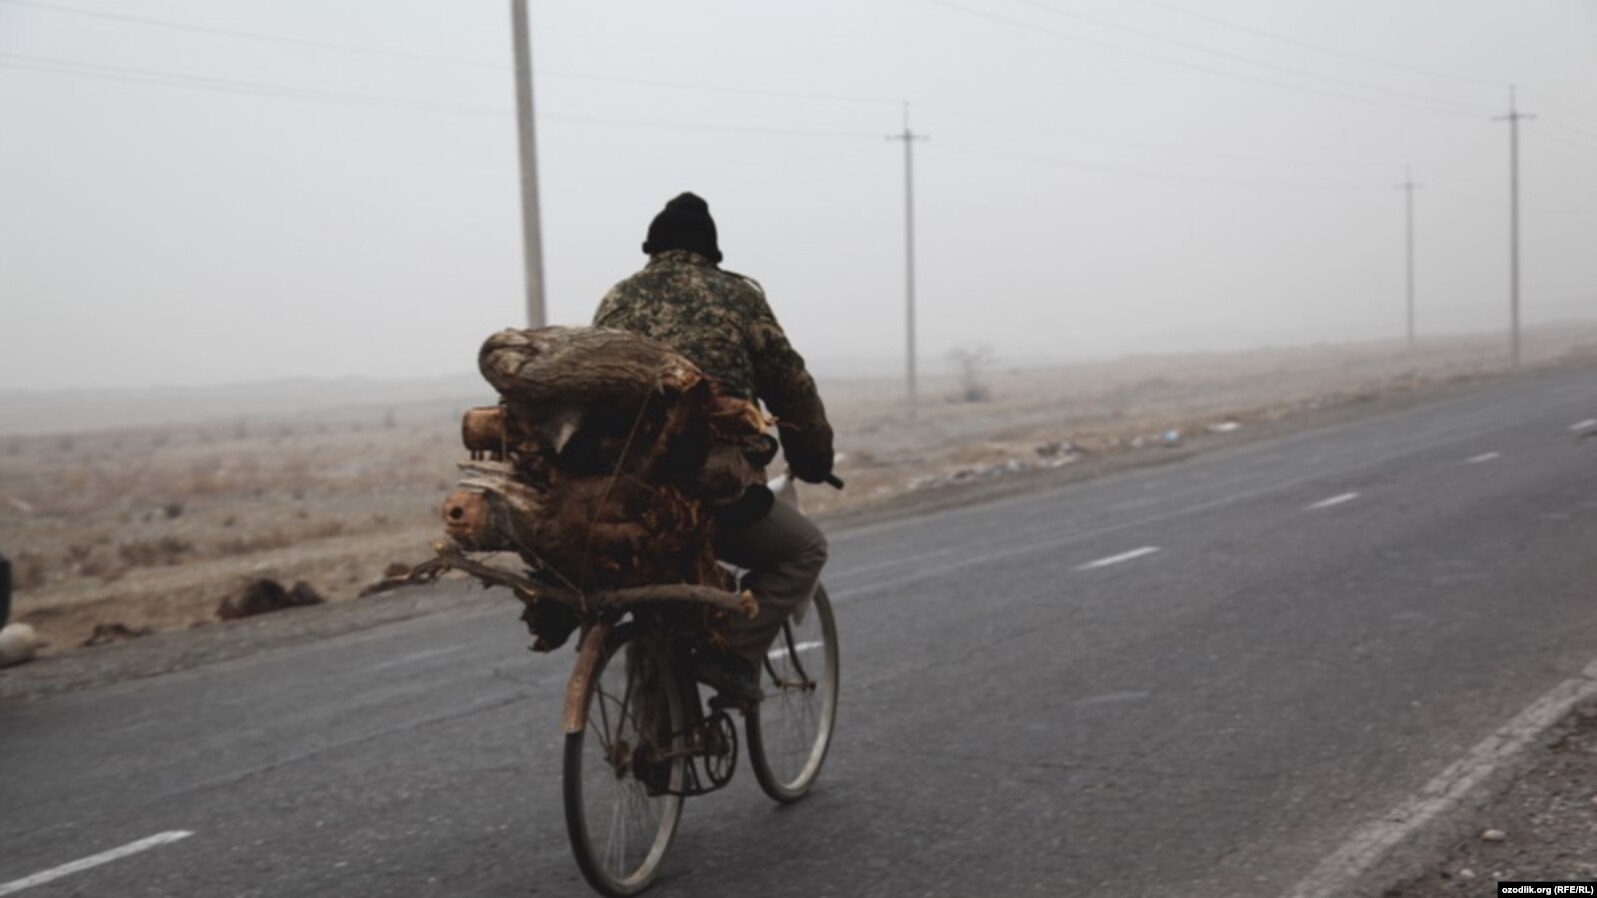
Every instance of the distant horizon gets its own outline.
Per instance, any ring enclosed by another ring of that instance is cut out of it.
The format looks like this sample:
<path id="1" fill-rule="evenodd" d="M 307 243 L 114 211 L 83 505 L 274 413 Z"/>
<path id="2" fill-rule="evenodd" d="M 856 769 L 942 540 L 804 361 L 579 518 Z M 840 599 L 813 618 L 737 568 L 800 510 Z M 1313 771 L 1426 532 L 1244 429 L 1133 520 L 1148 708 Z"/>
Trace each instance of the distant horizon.
<path id="1" fill-rule="evenodd" d="M 488 388 L 472 362 L 460 370 L 401 375 L 355 373 L 295 374 L 254 379 L 184 382 L 167 381 L 127 386 L 111 384 L 52 387 L 0 387 L 0 397 L 31 396 L 59 396 L 75 394 L 126 394 L 248 389 L 304 384 L 396 385 L 413 384 L 436 384 L 452 380 L 470 381 Z M 1005 353 L 975 341 L 941 351 L 920 353 L 916 362 L 921 372 L 953 371 L 955 367 L 949 356 L 956 349 L 980 345 L 995 350 L 990 365 L 999 368 L 1050 368 L 1121 361 L 1129 359 L 1242 354 L 1248 352 L 1339 346 L 1372 346 L 1405 342 L 1402 336 L 1300 341 L 1258 342 L 1211 348 L 1170 349 L 1166 348 L 1066 355 L 1037 352 Z M 903 376 L 905 359 L 856 355 L 808 355 L 799 350 L 816 377 L 839 379 L 890 379 Z M 1485 341 L 1501 337 L 1507 354 L 1508 331 L 1460 330 L 1421 335 L 1417 339 L 1420 344 L 1432 339 Z M 1527 335 L 1575 327 L 1597 327 L 1597 313 L 1589 317 L 1572 317 L 1522 327 L 1522 333 Z"/>
<path id="2" fill-rule="evenodd" d="M 403 419 L 426 417 L 473 404 L 494 402 L 494 392 L 475 370 L 397 378 L 371 375 L 303 376 L 227 383 L 22 390 L 0 390 L 0 438 L 33 438 L 171 427 L 213 427 L 241 422 L 332 421 L 351 413 L 396 412 Z M 1401 350 L 1401 338 L 1262 344 L 1222 350 L 1151 351 L 1073 358 L 996 354 L 986 368 L 994 372 L 1039 371 L 1189 358 L 1241 356 L 1255 353 L 1324 350 Z M 809 361 L 825 395 L 827 384 L 877 387 L 890 390 L 903 387 L 902 359 L 820 359 Z M 1596 316 L 1525 328 L 1524 335 L 1530 345 L 1571 331 L 1597 341 Z M 1502 341 L 1504 363 L 1508 362 L 1507 335 L 1493 332 L 1438 334 L 1418 342 L 1422 352 L 1427 344 L 1490 344 Z M 944 354 L 921 359 L 920 370 L 926 386 L 958 375 L 956 365 Z M 851 361 L 859 367 L 846 371 Z"/>

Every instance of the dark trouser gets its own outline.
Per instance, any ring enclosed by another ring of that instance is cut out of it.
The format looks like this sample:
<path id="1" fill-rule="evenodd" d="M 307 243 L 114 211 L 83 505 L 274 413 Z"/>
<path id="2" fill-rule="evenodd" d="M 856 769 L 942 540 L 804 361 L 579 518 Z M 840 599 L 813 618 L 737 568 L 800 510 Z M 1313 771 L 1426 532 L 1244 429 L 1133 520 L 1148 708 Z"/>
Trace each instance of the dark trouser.
<path id="1" fill-rule="evenodd" d="M 752 591 L 759 604 L 759 613 L 753 620 L 735 619 L 726 630 L 731 649 L 749 661 L 757 671 L 762 669 L 764 657 L 788 616 L 812 596 L 828 553 L 827 541 L 820 530 L 798 510 L 779 500 L 764 518 L 746 526 L 726 529 L 718 538 L 716 549 L 721 559 L 749 571 L 743 582 L 744 588 Z"/>

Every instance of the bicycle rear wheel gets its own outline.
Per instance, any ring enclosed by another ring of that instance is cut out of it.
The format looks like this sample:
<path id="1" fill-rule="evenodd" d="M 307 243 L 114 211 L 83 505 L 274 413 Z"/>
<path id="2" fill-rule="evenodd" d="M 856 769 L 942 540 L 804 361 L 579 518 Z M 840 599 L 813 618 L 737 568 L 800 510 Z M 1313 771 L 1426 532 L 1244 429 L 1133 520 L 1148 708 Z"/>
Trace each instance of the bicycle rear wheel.
<path id="1" fill-rule="evenodd" d="M 806 795 L 818 776 L 833 734 L 839 686 L 839 654 L 835 619 L 825 588 L 818 585 L 810 607 L 790 617 L 766 656 L 764 699 L 747 717 L 745 723 L 751 766 L 762 789 L 773 799 L 788 804 Z"/>
<path id="2" fill-rule="evenodd" d="M 588 637 L 605 639 L 586 677 L 586 729 L 566 736 L 563 781 L 567 828 L 576 861 L 588 883 L 600 893 L 617 898 L 639 894 L 655 880 L 682 814 L 682 790 L 686 779 L 686 742 L 684 701 L 664 647 L 635 625 L 626 623 L 608 634 L 593 630 Z"/>

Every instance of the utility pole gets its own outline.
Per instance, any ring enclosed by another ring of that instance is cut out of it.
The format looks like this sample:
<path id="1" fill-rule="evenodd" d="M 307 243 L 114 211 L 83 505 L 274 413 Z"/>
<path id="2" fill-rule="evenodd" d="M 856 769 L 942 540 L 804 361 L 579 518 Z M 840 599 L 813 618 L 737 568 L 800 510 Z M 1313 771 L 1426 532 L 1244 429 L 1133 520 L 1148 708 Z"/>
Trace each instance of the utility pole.
<path id="1" fill-rule="evenodd" d="M 927 140 L 927 136 L 914 134 L 909 125 L 909 103 L 904 102 L 904 130 L 899 134 L 888 136 L 887 140 L 901 140 L 904 144 L 905 183 L 906 309 L 906 364 L 909 417 L 915 419 L 917 412 L 915 294 L 913 187 L 913 143 L 918 140 Z"/>
<path id="2" fill-rule="evenodd" d="M 1513 367 L 1519 367 L 1521 360 L 1520 317 L 1519 205 L 1518 122 L 1536 117 L 1517 112 L 1515 88 L 1510 85 L 1510 109 L 1507 115 L 1494 119 L 1500 121 L 1508 121 L 1510 126 L 1510 197 L 1511 203 L 1510 248 L 1511 354 Z"/>
<path id="3" fill-rule="evenodd" d="M 1413 182 L 1411 167 L 1407 167 L 1405 182 L 1398 186 L 1405 191 L 1406 221 L 1406 300 L 1407 346 L 1410 351 L 1414 350 L 1416 336 L 1415 321 L 1414 209 L 1414 190 L 1418 185 Z"/>
<path id="4" fill-rule="evenodd" d="M 511 12 L 517 104 L 517 117 L 521 182 L 525 280 L 528 326 L 532 328 L 542 327 L 546 324 L 543 262 L 537 176 L 530 38 L 527 0 L 511 0 Z"/>

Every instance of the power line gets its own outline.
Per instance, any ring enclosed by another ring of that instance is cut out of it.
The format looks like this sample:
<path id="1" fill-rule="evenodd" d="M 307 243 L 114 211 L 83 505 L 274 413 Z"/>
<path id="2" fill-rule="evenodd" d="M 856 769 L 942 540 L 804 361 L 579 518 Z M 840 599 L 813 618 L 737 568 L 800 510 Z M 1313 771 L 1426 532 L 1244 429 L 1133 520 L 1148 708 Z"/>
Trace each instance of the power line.
<path id="1" fill-rule="evenodd" d="M 1462 108 L 1443 108 L 1328 91 L 1215 67 L 1096 40 L 960 5 L 949 0 L 922 0 L 973 16 L 984 18 L 1024 30 L 1028 30 L 1071 42 L 1094 47 L 1105 51 L 1144 58 L 1164 64 L 1269 86 L 1280 89 L 1346 101 L 1380 104 L 1433 114 L 1472 118 L 1478 117 L 1482 113 L 1466 111 Z"/>
<path id="2" fill-rule="evenodd" d="M 772 128 L 706 123 L 674 122 L 593 116 L 582 114 L 539 114 L 539 119 L 577 124 L 611 125 L 688 132 L 706 132 L 779 137 L 834 138 L 866 140 L 880 140 L 880 134 L 873 132 L 835 130 Z"/>
<path id="3" fill-rule="evenodd" d="M 900 100 L 881 97 L 859 96 L 794 91 L 778 89 L 682 82 L 627 76 L 605 75 L 557 70 L 538 69 L 536 74 L 606 83 L 629 84 L 670 89 L 788 99 L 873 105 L 899 105 Z"/>
<path id="4" fill-rule="evenodd" d="M 0 66 L 109 81 L 331 104 L 418 111 L 507 117 L 513 114 L 512 107 L 348 92 L 208 76 L 17 54 L 0 54 Z M 628 127 L 681 132 L 737 134 L 755 136 L 880 140 L 876 132 L 829 129 L 775 128 L 707 122 L 687 122 L 650 120 L 582 114 L 542 113 L 539 120 L 572 124 Z M 1050 159 L 1052 164 L 1125 176 L 1253 186 L 1274 186 L 1295 189 L 1360 189 L 1369 185 L 1308 184 L 1192 176 L 1057 159 Z"/>
<path id="5" fill-rule="evenodd" d="M 1397 97 L 1406 101 L 1457 107 L 1462 110 L 1476 112 L 1482 108 L 1455 101 L 1364 84 L 1291 67 L 1220 49 L 1075 11 L 1060 9 L 1038 0 L 1010 0 L 1012 2 L 1047 12 L 1051 14 L 1083 21 L 1116 31 L 1166 43 L 1186 49 L 1289 74 L 1321 81 L 1343 87 Z"/>
<path id="6" fill-rule="evenodd" d="M 1539 131 L 1549 127 L 1561 131 L 1566 135 L 1565 140 L 1588 149 L 1597 149 L 1591 142 L 1597 142 L 1597 132 L 1588 132 L 1582 129 L 1576 128 L 1555 120 L 1550 120 L 1543 118 L 1535 130 Z M 1575 143 L 1578 141 L 1587 141 L 1587 143 Z M 1544 132 L 1542 136 L 1552 136 Z M 1566 137 L 1573 134 L 1573 138 Z"/>
<path id="7" fill-rule="evenodd" d="M 502 70 L 509 68 L 503 63 L 449 57 L 388 48 L 382 48 L 199 25 L 149 16 L 97 11 L 32 0 L 0 0 L 5 5 L 146 26 L 240 39 L 428 63 Z M 641 77 L 539 69 L 537 75 L 603 83 L 629 84 L 667 89 L 812 101 L 874 105 L 897 104 L 899 100 L 891 98 L 685 82 Z M 1029 0 L 1014 0 L 1062 15 L 1071 16 L 1155 39 L 1168 41 L 1205 52 L 1215 53 L 1253 64 L 1271 66 L 1291 73 L 1295 70 L 1208 48 L 1077 13 L 1071 13 Z M 1302 162 L 1163 146 L 1103 138 L 1106 142 L 1157 150 L 1236 158 L 1242 160 L 1307 165 L 1337 165 L 1353 163 Z M 1218 21 L 1212 17 L 1187 11 L 1152 0 L 1144 0 L 1198 17 Z M 378 98 L 378 105 L 394 105 L 396 101 L 389 98 Z M 1565 125 L 1572 132 L 1584 137 L 1597 137 Z M 1347 82 L 1336 82 L 1367 90 L 1381 90 Z M 1241 74 L 1212 70 L 1231 77 L 1248 78 Z M 251 85 L 254 90 L 275 89 L 275 86 Z M 1316 74 L 1297 72 L 1306 76 L 1336 81 Z M 1277 86 L 1300 90 L 1305 88 L 1277 83 Z M 443 105 L 432 101 L 422 101 L 432 108 Z M 1245 30 L 1255 30 L 1233 23 L 1223 23 Z M 166 73 L 163 77 L 197 78 Z M 1484 83 L 1480 79 L 1466 79 Z"/>
<path id="8" fill-rule="evenodd" d="M 96 11 L 29 0 L 0 0 L 9 5 L 105 20 L 262 42 L 291 45 L 310 48 L 475 68 L 506 69 L 506 64 L 439 56 L 429 54 L 267 34 L 249 31 L 197 25 L 148 16 Z"/>
<path id="9" fill-rule="evenodd" d="M 1525 91 L 1531 93 L 1540 98 L 1543 104 L 1549 104 L 1585 122 L 1597 122 L 1597 116 L 1591 112 L 1577 109 L 1572 105 L 1549 95 L 1546 91 L 1532 88 L 1520 88 Z"/>
<path id="10" fill-rule="evenodd" d="M 147 16 L 100 12 L 29 0 L 0 0 L 3 4 L 132 24 L 261 42 L 420 62 L 506 71 L 511 67 L 503 63 L 441 56 L 416 52 L 307 39 L 242 30 L 211 27 Z M 619 75 L 609 75 L 537 68 L 536 75 L 606 83 L 629 84 L 669 89 L 814 101 L 897 106 L 900 101 L 894 98 L 846 95 L 739 86 L 714 85 Z"/>
<path id="11" fill-rule="evenodd" d="M 1392 168 L 1394 163 L 1384 162 L 1341 160 L 1309 160 L 1196 148 L 1113 137 L 1075 129 L 1055 129 L 1070 136 L 1111 145 L 1186 156 L 1201 156 L 1245 162 L 1293 166 L 1354 169 Z M 969 118 L 1023 130 L 1031 130 L 1036 124 L 1035 120 L 1025 123 L 962 107 L 939 104 L 921 104 L 921 108 L 941 109 Z"/>
<path id="12" fill-rule="evenodd" d="M 197 76 L 167 71 L 98 64 L 20 54 L 0 54 L 0 66 L 55 74 L 194 90 L 335 104 L 445 113 L 489 115 L 508 115 L 510 110 L 504 107 L 366 94 L 206 76 Z"/>
<path id="13" fill-rule="evenodd" d="M 1153 170 L 1130 168 L 1108 164 L 1027 153 L 1021 153 L 995 147 L 944 141 L 942 145 L 957 152 L 1003 158 L 1040 166 L 1083 171 L 1134 179 L 1202 184 L 1234 187 L 1269 188 L 1292 190 L 1369 191 L 1390 189 L 1386 184 L 1350 183 L 1297 182 L 1186 174 Z"/>
<path id="14" fill-rule="evenodd" d="M 0 54 L 0 67 L 19 69 L 117 82 L 321 103 L 427 112 L 510 117 L 515 110 L 508 106 L 484 105 L 305 88 L 262 82 L 189 75 L 175 72 L 98 64 L 17 54 Z M 712 123 L 671 122 L 576 114 L 540 114 L 540 120 L 577 124 L 609 125 L 660 130 L 721 133 L 764 136 L 840 138 L 878 140 L 876 132 L 785 128 L 770 128 Z"/>
<path id="15" fill-rule="evenodd" d="M 1586 153 L 1597 153 L 1597 144 L 1569 138 L 1555 133 L 1546 131 L 1541 127 L 1533 126 L 1531 130 L 1543 139 L 1551 140 L 1557 143 L 1574 148 Z"/>
<path id="16" fill-rule="evenodd" d="M 101 80 L 372 108 L 387 108 L 428 112 L 499 116 L 513 113 L 510 107 L 345 92 L 254 81 L 15 54 L 0 54 L 0 66 L 18 69 Z M 877 139 L 873 132 L 840 130 L 772 128 L 705 123 L 687 123 L 559 113 L 541 115 L 539 119 L 575 124 L 609 125 L 678 131 L 693 131 L 770 136 Z M 1105 137 L 1077 131 L 1073 134 L 1106 143 L 1184 155 L 1200 155 L 1241 161 L 1303 166 L 1373 168 L 1387 163 L 1300 160 L 1199 149 Z M 975 111 L 951 106 L 932 106 L 970 117 L 1013 126 L 1014 122 Z M 640 79 L 616 78 L 624 82 Z"/>
<path id="17" fill-rule="evenodd" d="M 1489 206 L 1500 209 L 1504 206 L 1504 200 L 1500 197 L 1490 197 L 1482 194 L 1450 187 L 1433 187 L 1432 189 L 1442 194 L 1483 206 Z M 1597 206 L 1586 208 L 1547 206 L 1521 203 L 1520 212 L 1525 213 L 1576 216 L 1597 216 Z"/>
<path id="18" fill-rule="evenodd" d="M 1348 51 L 1280 34 L 1193 10 L 1162 0 L 1142 0 L 1142 2 L 1200 20 L 1303 48 L 1386 67 L 1395 70 L 1484 86 L 1501 87 L 1502 82 L 1474 76 L 1467 76 L 1399 63 L 1366 54 Z"/>

